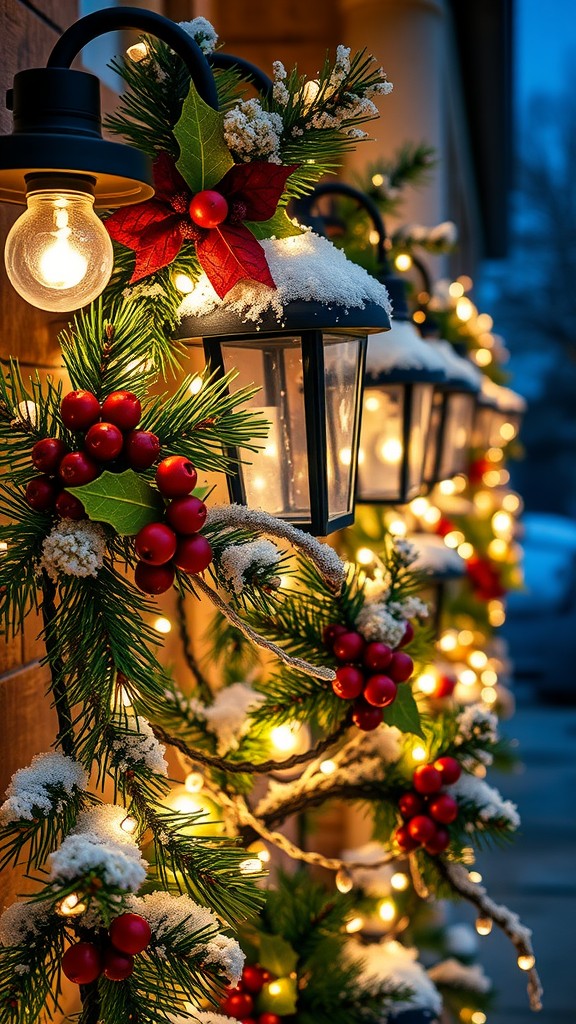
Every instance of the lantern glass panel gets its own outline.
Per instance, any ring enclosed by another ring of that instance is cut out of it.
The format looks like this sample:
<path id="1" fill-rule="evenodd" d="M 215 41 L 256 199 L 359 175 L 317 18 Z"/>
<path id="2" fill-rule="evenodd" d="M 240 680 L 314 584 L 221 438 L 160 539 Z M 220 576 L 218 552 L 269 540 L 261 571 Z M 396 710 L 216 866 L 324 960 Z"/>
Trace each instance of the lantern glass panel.
<path id="1" fill-rule="evenodd" d="M 447 479 L 466 470 L 467 466 L 469 446 L 471 442 L 475 407 L 475 395 L 459 392 L 448 392 L 445 397 L 444 427 L 442 432 L 438 479 Z"/>
<path id="2" fill-rule="evenodd" d="M 253 411 L 259 411 L 270 424 L 269 432 L 259 452 L 239 451 L 244 464 L 238 470 L 235 499 L 318 533 L 328 532 L 328 525 L 342 517 L 352 521 L 357 461 L 360 404 L 366 337 L 314 331 L 302 334 L 261 336 L 253 340 L 220 340 L 220 351 L 224 372 L 235 369 L 239 374 L 232 386 L 240 387 L 254 382 L 260 389 L 246 406 Z M 318 369 L 324 389 L 318 390 Z M 312 509 L 319 505 L 322 510 L 319 517 Z"/>
<path id="3" fill-rule="evenodd" d="M 424 477 L 424 481 L 429 485 L 436 483 L 439 478 L 437 470 L 441 441 L 444 401 L 445 403 L 445 393 L 441 390 L 434 388 L 430 424 L 426 443 Z"/>
<path id="4" fill-rule="evenodd" d="M 421 491 L 425 440 L 430 420 L 433 386 L 425 383 L 415 384 L 399 383 L 365 387 L 359 464 L 359 501 L 408 502 Z"/>
<path id="5" fill-rule="evenodd" d="M 360 375 L 361 361 L 361 342 L 359 338 L 326 335 L 324 341 L 326 412 L 328 505 L 331 517 L 352 513 L 353 507 L 356 467 L 354 463 L 354 444 L 358 436 L 361 381 Z"/>

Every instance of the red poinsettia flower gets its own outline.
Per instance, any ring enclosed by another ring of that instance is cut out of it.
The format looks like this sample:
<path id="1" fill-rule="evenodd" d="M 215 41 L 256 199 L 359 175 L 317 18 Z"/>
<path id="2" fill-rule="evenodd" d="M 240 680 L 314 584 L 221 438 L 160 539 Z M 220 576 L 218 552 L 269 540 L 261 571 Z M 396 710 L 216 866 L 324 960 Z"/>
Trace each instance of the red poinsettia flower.
<path id="1" fill-rule="evenodd" d="M 154 164 L 155 196 L 142 203 L 119 209 L 105 221 L 110 237 L 136 252 L 136 259 L 131 284 L 172 263 L 186 239 L 195 242 L 199 262 L 219 297 L 223 298 L 238 281 L 247 278 L 275 287 L 263 248 L 243 221 L 268 221 L 275 213 L 287 179 L 296 167 L 262 162 L 234 165 L 214 188 L 193 194 L 168 154 L 161 152 Z"/>

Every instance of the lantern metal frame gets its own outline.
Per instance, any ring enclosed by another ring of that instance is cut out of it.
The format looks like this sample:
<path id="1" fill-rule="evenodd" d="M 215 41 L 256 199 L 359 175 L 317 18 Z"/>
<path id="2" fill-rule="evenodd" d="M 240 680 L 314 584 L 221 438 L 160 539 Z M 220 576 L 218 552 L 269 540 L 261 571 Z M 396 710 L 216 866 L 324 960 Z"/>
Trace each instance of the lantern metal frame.
<path id="1" fill-rule="evenodd" d="M 464 361 L 463 357 L 454 352 L 455 359 L 448 362 L 446 367 L 447 379 L 436 387 L 434 397 L 428 449 L 429 456 L 425 461 L 424 481 L 429 490 L 441 480 L 448 479 L 466 471 L 469 451 L 472 445 L 476 419 L 477 402 L 481 387 L 480 380 L 475 384 L 472 379 L 475 369 L 470 362 L 470 373 L 466 373 L 467 367 L 462 366 L 460 375 L 459 360 Z M 451 423 L 453 403 L 461 396 L 469 401 L 469 418 L 468 443 L 453 449 L 451 465 L 445 466 L 449 438 L 447 432 Z M 431 342 L 437 352 L 444 358 L 443 350 Z"/>
<path id="2" fill-rule="evenodd" d="M 46 173 L 62 186 L 71 175 L 85 177 L 88 190 L 93 187 L 95 207 L 108 208 L 142 202 L 154 194 L 151 159 L 134 146 L 104 139 L 102 135 L 99 79 L 90 73 L 71 69 L 72 62 L 86 44 L 101 35 L 116 30 L 139 29 L 164 41 L 183 59 L 200 95 L 210 105 L 217 109 L 218 103 L 214 77 L 208 61 L 199 46 L 183 28 L 163 16 L 147 10 L 129 7 L 116 7 L 94 12 L 80 19 L 69 27 L 55 44 L 45 67 L 23 70 L 15 75 L 13 86 L 7 93 L 7 107 L 13 111 L 13 132 L 0 137 L 0 201 L 24 205 L 31 181 Z"/>
<path id="3" fill-rule="evenodd" d="M 396 368 L 377 377 L 366 374 L 364 385 L 364 403 L 369 391 L 381 392 L 385 388 L 401 385 L 403 390 L 402 425 L 401 433 L 402 459 L 398 484 L 393 496 L 383 497 L 382 490 L 368 493 L 357 483 L 356 502 L 360 504 L 373 504 L 390 505 L 405 504 L 424 491 L 423 476 L 426 448 L 423 444 L 421 471 L 417 483 L 412 484 L 410 478 L 414 465 L 412 451 L 416 438 L 414 430 L 414 412 L 419 389 L 424 385 L 430 385 L 430 414 L 434 387 L 445 380 L 446 375 L 440 368 L 436 371 L 428 368 Z M 354 201 L 366 211 L 376 233 L 376 262 L 379 269 L 376 276 L 387 288 L 390 295 L 394 312 L 392 324 L 393 331 L 395 322 L 412 324 L 406 297 L 407 283 L 391 271 L 387 256 L 387 234 L 383 218 L 376 203 L 369 195 L 350 185 L 339 182 L 328 182 L 318 185 L 310 195 L 299 200 L 293 205 L 299 220 L 303 218 L 314 230 L 327 234 L 330 228 L 342 226 L 342 219 L 333 213 L 323 214 L 314 212 L 314 207 L 320 199 L 330 196 L 337 196 Z M 427 436 L 428 430 L 424 428 L 423 433 Z M 362 474 L 360 470 L 358 476 L 359 482 Z M 416 326 L 413 333 L 418 334 Z"/>
<path id="4" fill-rule="evenodd" d="M 263 351 L 267 341 L 280 347 L 283 339 L 299 338 L 302 358 L 302 383 L 306 436 L 307 473 L 310 503 L 310 516 L 274 513 L 278 519 L 286 519 L 302 530 L 322 537 L 353 524 L 367 339 L 367 335 L 389 329 L 390 321 L 383 307 L 370 303 L 353 311 L 353 323 L 343 327 L 344 309 L 332 303 L 330 307 L 318 302 L 294 301 L 284 306 L 282 327 L 272 312 L 264 313 L 255 330 L 249 333 L 239 315 L 220 308 L 204 316 L 184 316 L 174 335 L 180 341 L 202 340 L 208 367 L 222 377 L 226 371 L 223 348 L 227 343 Z M 353 399 L 354 417 L 351 434 L 349 477 L 349 508 L 345 513 L 333 514 L 330 509 L 328 471 L 328 434 L 324 352 L 326 335 L 343 339 L 353 337 L 359 344 L 355 388 Z M 238 465 L 238 471 L 227 475 L 230 499 L 240 504 L 247 504 L 243 461 L 237 448 L 228 448 L 227 453 L 230 460 Z"/>

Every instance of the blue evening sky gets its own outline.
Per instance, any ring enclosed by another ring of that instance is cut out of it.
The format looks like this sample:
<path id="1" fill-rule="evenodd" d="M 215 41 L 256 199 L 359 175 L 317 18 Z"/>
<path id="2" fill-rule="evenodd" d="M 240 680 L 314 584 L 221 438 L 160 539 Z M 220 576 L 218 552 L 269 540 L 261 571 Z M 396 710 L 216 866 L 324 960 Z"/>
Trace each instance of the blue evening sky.
<path id="1" fill-rule="evenodd" d="M 565 87 L 570 68 L 573 76 L 576 63 L 576 0 L 515 0 L 515 61 L 516 99 L 519 107 L 524 107 L 527 100 L 536 93 L 559 93 Z"/>

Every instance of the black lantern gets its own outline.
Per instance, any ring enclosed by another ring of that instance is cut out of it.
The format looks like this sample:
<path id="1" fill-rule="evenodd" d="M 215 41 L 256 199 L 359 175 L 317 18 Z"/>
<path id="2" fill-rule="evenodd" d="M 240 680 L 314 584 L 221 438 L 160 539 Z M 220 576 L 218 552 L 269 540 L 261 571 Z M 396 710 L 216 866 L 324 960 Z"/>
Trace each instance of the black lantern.
<path id="1" fill-rule="evenodd" d="M 481 390 L 478 396 L 478 405 L 474 425 L 473 442 L 475 447 L 486 449 L 493 447 L 502 448 L 518 436 L 527 404 L 523 396 L 509 388 L 496 384 L 484 374 L 482 381 Z"/>
<path id="2" fill-rule="evenodd" d="M 408 539 L 418 553 L 416 558 L 411 567 L 423 575 L 423 585 L 418 595 L 430 607 L 431 621 L 436 637 L 440 636 L 444 605 L 452 585 L 463 578 L 466 572 L 466 563 L 455 550 L 446 546 L 443 539 L 434 534 L 418 533 L 409 535 Z"/>
<path id="3" fill-rule="evenodd" d="M 141 29 L 165 41 L 184 61 L 202 98 L 213 107 L 218 107 L 214 76 L 199 46 L 184 29 L 156 13 L 129 7 L 116 7 L 98 11 L 79 20 L 63 33 L 50 55 L 47 67 L 19 71 L 7 96 L 7 105 L 13 112 L 13 133 L 0 137 L 0 201 L 28 206 L 9 232 L 6 244 L 6 270 L 14 288 L 30 303 L 44 309 L 61 312 L 76 309 L 97 297 L 107 284 L 113 269 L 113 248 L 107 232 L 94 208 L 109 209 L 143 201 L 153 195 L 151 159 L 134 147 L 102 138 L 99 79 L 89 73 L 71 69 L 71 64 L 82 48 L 95 37 L 113 30 L 129 28 Z"/>
<path id="4" fill-rule="evenodd" d="M 422 493 L 425 450 L 429 429 L 434 386 L 446 378 L 442 360 L 422 340 L 409 314 L 405 282 L 391 273 L 386 256 L 386 231 L 378 207 L 368 195 L 346 184 L 329 182 L 318 186 L 310 196 L 299 202 L 297 212 L 316 230 L 328 234 L 344 226 L 336 210 L 321 211 L 317 205 L 325 198 L 338 196 L 354 201 L 368 213 L 376 235 L 376 259 L 379 270 L 377 277 L 387 287 L 393 307 L 392 326 L 390 332 L 373 334 L 369 339 L 364 389 L 356 500 L 363 503 L 382 504 L 404 504 Z"/>
<path id="5" fill-rule="evenodd" d="M 431 421 L 425 462 L 424 479 L 427 485 L 431 486 L 440 481 L 465 472 L 468 466 L 469 450 L 472 444 L 475 420 L 476 400 L 481 388 L 481 376 L 470 360 L 457 354 L 450 342 L 432 339 L 429 344 L 444 363 L 446 374 L 445 381 L 437 385 L 434 392 Z"/>
<path id="6" fill-rule="evenodd" d="M 249 407 L 260 410 L 271 425 L 264 448 L 255 455 L 236 450 L 230 453 L 239 463 L 237 472 L 228 478 L 231 500 L 259 508 L 321 537 L 353 523 L 362 393 L 367 334 L 388 328 L 390 322 L 383 307 L 370 302 L 362 308 L 347 310 L 335 304 L 293 301 L 284 306 L 281 326 L 273 313 L 265 314 L 251 333 L 243 320 L 224 306 L 204 316 L 183 316 L 175 337 L 190 341 L 202 338 L 208 366 L 222 374 L 234 368 L 238 371 L 238 385 L 254 382 L 261 388 Z"/>

